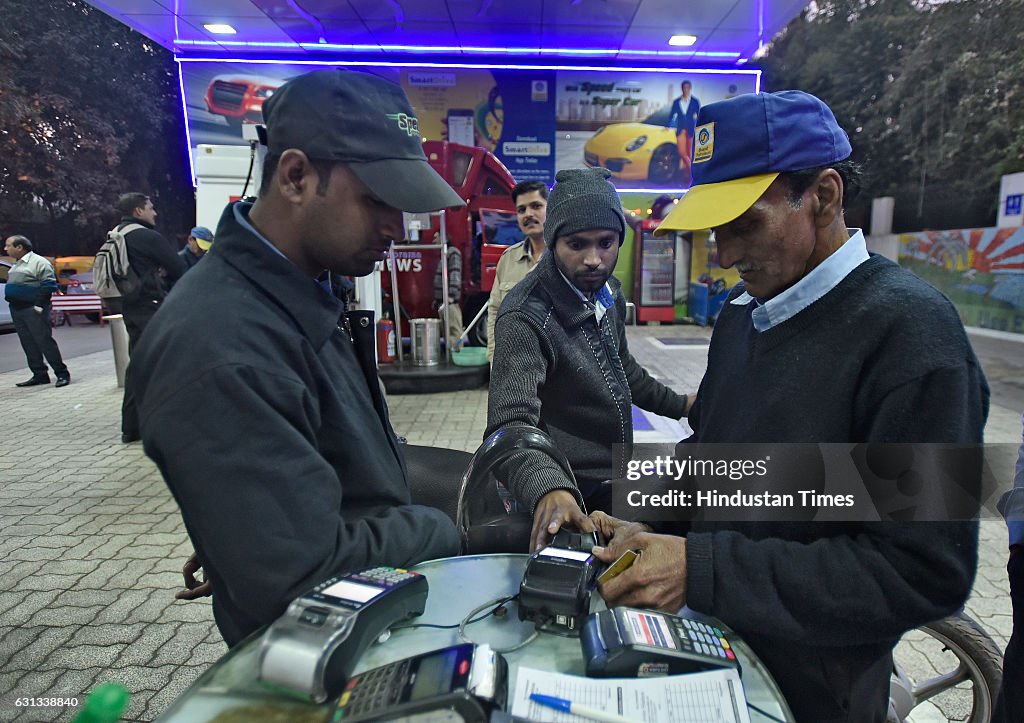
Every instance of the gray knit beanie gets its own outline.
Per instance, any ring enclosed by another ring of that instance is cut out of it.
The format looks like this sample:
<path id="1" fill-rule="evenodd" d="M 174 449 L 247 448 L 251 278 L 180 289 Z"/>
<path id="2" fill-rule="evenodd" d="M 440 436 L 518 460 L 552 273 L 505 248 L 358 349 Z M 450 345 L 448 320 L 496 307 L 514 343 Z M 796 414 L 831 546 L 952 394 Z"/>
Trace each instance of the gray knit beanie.
<path id="1" fill-rule="evenodd" d="M 544 229 L 544 238 L 550 248 L 558 237 L 593 229 L 611 229 L 619 232 L 620 246 L 624 240 L 626 224 L 620 199 L 615 189 L 607 180 L 612 174 L 605 168 L 560 170 L 556 175 L 556 183 L 549 194 Z"/>

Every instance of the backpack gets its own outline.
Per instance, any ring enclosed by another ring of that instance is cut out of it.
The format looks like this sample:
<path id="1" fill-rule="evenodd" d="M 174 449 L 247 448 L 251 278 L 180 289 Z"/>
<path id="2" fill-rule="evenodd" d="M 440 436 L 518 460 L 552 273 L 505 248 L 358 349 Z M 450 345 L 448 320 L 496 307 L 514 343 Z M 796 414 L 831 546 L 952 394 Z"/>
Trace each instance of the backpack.
<path id="1" fill-rule="evenodd" d="M 93 287 L 96 294 L 104 298 L 113 298 L 120 297 L 131 298 L 137 295 L 141 287 L 141 282 L 138 276 L 129 266 L 125 237 L 130 232 L 144 227 L 139 224 L 128 224 L 120 228 L 116 227 L 108 232 L 106 240 L 97 252 L 93 266 Z"/>

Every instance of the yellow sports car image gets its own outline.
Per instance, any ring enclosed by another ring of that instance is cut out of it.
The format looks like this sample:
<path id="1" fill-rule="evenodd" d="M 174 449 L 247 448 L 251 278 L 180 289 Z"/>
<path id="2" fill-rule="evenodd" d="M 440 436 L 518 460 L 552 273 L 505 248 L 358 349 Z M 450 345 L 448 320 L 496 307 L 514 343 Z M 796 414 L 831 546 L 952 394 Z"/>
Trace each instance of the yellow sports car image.
<path id="1" fill-rule="evenodd" d="M 584 159 L 587 166 L 607 168 L 616 179 L 646 181 L 657 184 L 667 184 L 673 182 L 683 165 L 678 150 L 675 129 L 667 125 L 671 108 L 667 106 L 652 114 L 641 122 L 611 124 L 600 129 L 584 145 Z"/>

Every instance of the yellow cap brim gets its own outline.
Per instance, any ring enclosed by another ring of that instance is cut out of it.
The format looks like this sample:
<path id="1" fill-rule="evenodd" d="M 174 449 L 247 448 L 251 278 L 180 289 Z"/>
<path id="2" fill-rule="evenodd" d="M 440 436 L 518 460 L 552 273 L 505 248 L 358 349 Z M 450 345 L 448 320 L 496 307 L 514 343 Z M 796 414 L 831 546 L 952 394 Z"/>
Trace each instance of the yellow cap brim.
<path id="1" fill-rule="evenodd" d="M 714 183 L 698 185 L 689 189 L 680 201 L 655 230 L 655 235 L 662 235 L 670 231 L 678 230 L 689 231 L 715 228 L 736 219 L 752 206 L 778 176 L 779 172 L 775 172 Z"/>
<path id="2" fill-rule="evenodd" d="M 208 241 L 194 237 L 199 248 L 205 251 L 209 251 L 213 244 L 213 241 Z"/>

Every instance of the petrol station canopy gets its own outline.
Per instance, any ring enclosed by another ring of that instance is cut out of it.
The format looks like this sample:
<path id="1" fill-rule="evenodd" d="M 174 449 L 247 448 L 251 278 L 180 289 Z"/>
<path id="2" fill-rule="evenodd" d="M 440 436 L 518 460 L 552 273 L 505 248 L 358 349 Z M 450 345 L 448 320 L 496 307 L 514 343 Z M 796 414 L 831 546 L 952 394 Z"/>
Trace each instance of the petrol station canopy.
<path id="1" fill-rule="evenodd" d="M 473 62 L 498 58 L 532 64 L 557 61 L 606 66 L 625 65 L 740 68 L 808 5 L 805 0 L 92 0 L 91 4 L 175 53 L 179 58 L 277 58 L 292 61 L 346 57 L 392 61 L 431 58 Z M 686 36 L 669 44 L 671 35 Z"/>

